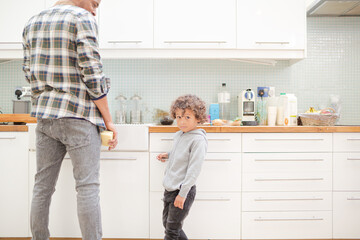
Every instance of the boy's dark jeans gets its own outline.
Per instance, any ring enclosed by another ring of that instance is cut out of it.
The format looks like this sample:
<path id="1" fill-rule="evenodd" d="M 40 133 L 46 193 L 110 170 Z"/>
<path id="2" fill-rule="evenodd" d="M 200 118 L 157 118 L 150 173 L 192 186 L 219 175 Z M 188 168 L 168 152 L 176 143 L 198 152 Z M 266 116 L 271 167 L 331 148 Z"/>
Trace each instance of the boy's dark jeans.
<path id="1" fill-rule="evenodd" d="M 196 193 L 196 186 L 194 185 L 190 190 L 188 194 L 184 203 L 183 209 L 174 206 L 174 202 L 179 192 L 179 190 L 169 192 L 165 190 L 163 199 L 164 203 L 163 218 L 163 224 L 165 228 L 165 240 L 186 240 L 188 239 L 186 235 L 182 229 L 183 224 L 183 220 L 185 219 L 188 214 L 191 207 L 194 201 Z"/>

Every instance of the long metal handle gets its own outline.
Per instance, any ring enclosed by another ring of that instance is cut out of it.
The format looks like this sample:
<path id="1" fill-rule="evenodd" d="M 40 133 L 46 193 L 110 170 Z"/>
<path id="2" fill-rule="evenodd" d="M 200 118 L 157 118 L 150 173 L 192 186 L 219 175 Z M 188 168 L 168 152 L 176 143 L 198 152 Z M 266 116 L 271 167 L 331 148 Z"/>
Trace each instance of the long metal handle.
<path id="1" fill-rule="evenodd" d="M 108 43 L 142 43 L 142 41 L 134 40 L 132 41 L 108 41 Z"/>
<path id="2" fill-rule="evenodd" d="M 316 221 L 325 220 L 322 218 L 296 218 L 292 219 L 292 218 L 274 219 L 269 219 L 271 218 L 266 219 L 258 218 L 259 219 L 254 219 L 254 221 Z"/>
<path id="3" fill-rule="evenodd" d="M 268 199 L 256 198 L 258 199 L 254 199 L 254 201 L 303 201 L 324 200 L 323 198 L 297 198 L 289 199 L 291 198 L 285 199 L 286 198 L 282 199 Z"/>
<path id="4" fill-rule="evenodd" d="M 206 159 L 203 161 L 211 161 L 224 162 L 228 162 L 232 160 L 230 159 Z"/>
<path id="5" fill-rule="evenodd" d="M 285 161 L 297 162 L 308 161 L 324 161 L 324 159 L 255 159 L 254 161 L 270 162 L 275 161 L 282 161 L 280 162 Z"/>
<path id="6" fill-rule="evenodd" d="M 228 42 L 225 41 L 164 41 L 164 43 L 184 43 L 188 44 L 197 43 L 214 43 L 223 44 Z"/>
<path id="7" fill-rule="evenodd" d="M 138 159 L 136 158 L 122 158 L 110 157 L 108 158 L 100 158 L 100 160 L 115 160 L 130 161 L 135 161 Z M 63 159 L 71 159 L 70 157 L 66 157 Z"/>
<path id="8" fill-rule="evenodd" d="M 4 140 L 15 139 L 17 138 L 14 136 L 10 136 L 8 137 L 0 137 L 0 139 Z"/>
<path id="9" fill-rule="evenodd" d="M 215 198 L 208 199 L 202 198 L 204 199 L 199 198 L 201 199 L 195 199 L 195 201 L 230 201 L 230 199 L 222 198 L 215 199 Z"/>
<path id="10" fill-rule="evenodd" d="M 0 44 L 5 44 L 3 45 L 8 44 L 22 44 L 22 42 L 0 42 Z"/>
<path id="11" fill-rule="evenodd" d="M 351 140 L 349 141 L 353 140 L 357 141 L 360 140 L 360 138 L 349 138 L 346 140 Z"/>
<path id="12" fill-rule="evenodd" d="M 293 139 L 289 138 L 285 139 L 286 138 L 280 139 L 268 139 L 262 138 L 258 138 L 254 140 L 257 141 L 322 141 L 325 139 Z"/>
<path id="13" fill-rule="evenodd" d="M 352 160 L 353 161 L 360 160 L 360 158 L 347 158 L 347 160 Z"/>
<path id="14" fill-rule="evenodd" d="M 325 180 L 322 178 L 289 178 L 287 179 L 255 179 L 255 181 L 310 181 L 321 180 Z"/>
<path id="15" fill-rule="evenodd" d="M 162 138 L 161 141 L 173 141 L 173 139 L 171 138 Z"/>
<path id="16" fill-rule="evenodd" d="M 360 200 L 360 198 L 350 197 L 351 198 L 347 198 L 347 200 Z"/>
<path id="17" fill-rule="evenodd" d="M 231 141 L 231 139 L 221 139 L 211 138 L 213 139 L 208 139 L 208 141 Z"/>
<path id="18" fill-rule="evenodd" d="M 290 42 L 286 41 L 272 41 L 274 42 L 270 41 L 255 41 L 256 44 L 282 44 L 280 45 L 286 44 L 290 44 Z"/>

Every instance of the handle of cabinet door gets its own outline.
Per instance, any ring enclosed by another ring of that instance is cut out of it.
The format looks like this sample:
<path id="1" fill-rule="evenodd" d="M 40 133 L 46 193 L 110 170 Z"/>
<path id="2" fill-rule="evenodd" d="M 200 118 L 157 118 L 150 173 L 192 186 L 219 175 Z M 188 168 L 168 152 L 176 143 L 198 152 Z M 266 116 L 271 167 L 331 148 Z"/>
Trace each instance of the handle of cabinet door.
<path id="1" fill-rule="evenodd" d="M 223 44 L 228 42 L 224 41 L 164 41 L 164 43 L 170 43 L 168 44 L 175 43 L 183 43 L 187 44 L 198 43 L 214 43 Z"/>
<path id="2" fill-rule="evenodd" d="M 162 138 L 161 141 L 173 141 L 173 139 L 171 138 Z"/>
<path id="3" fill-rule="evenodd" d="M 346 140 L 351 140 L 349 141 L 354 140 L 356 140 L 354 141 L 359 140 L 360 140 L 359 138 L 351 138 Z"/>
<path id="4" fill-rule="evenodd" d="M 254 140 L 257 141 L 322 141 L 325 139 L 290 139 L 292 138 L 287 139 L 283 138 L 284 139 L 268 139 L 262 138 L 258 138 Z"/>
<path id="5" fill-rule="evenodd" d="M 279 42 L 275 41 L 274 42 L 270 41 L 257 41 L 254 43 L 259 44 L 279 44 L 283 45 L 286 44 L 290 44 L 290 42 L 282 41 L 277 41 Z"/>
<path id="6" fill-rule="evenodd" d="M 208 139 L 208 141 L 231 141 L 231 139 L 219 139 L 211 138 L 213 139 Z"/>
<path id="7" fill-rule="evenodd" d="M 286 219 L 287 218 L 281 219 L 265 219 L 257 218 L 259 219 L 254 219 L 254 221 L 316 221 L 325 220 L 322 218 L 298 218 L 290 219 L 292 218 Z"/>
<path id="8" fill-rule="evenodd" d="M 16 137 L 14 136 L 10 136 L 8 137 L 0 137 L 0 139 L 5 140 L 16 139 Z"/>
<path id="9" fill-rule="evenodd" d="M 297 198 L 291 199 L 267 199 L 257 198 L 259 199 L 254 199 L 254 201 L 306 201 L 321 200 L 325 200 L 322 198 L 303 198 L 295 199 Z"/>
<path id="10" fill-rule="evenodd" d="M 360 160 L 360 158 L 347 158 L 347 160 L 352 160 L 353 161 Z"/>
<path id="11" fill-rule="evenodd" d="M 220 198 L 218 199 L 195 199 L 195 201 L 230 201 L 230 199 Z"/>
<path id="12" fill-rule="evenodd" d="M 135 161 L 138 159 L 136 158 L 122 158 L 110 157 L 112 158 L 108 157 L 110 158 L 100 158 L 100 160 L 115 160 L 130 161 Z M 66 157 L 63 159 L 71 159 L 70 157 Z"/>
<path id="13" fill-rule="evenodd" d="M 22 44 L 22 42 L 0 42 L 0 44 L 5 44 L 3 45 L 8 44 Z"/>
<path id="14" fill-rule="evenodd" d="M 360 200 L 360 198 L 356 198 L 352 197 L 351 198 L 347 198 L 347 200 Z"/>
<path id="15" fill-rule="evenodd" d="M 231 159 L 206 159 L 203 161 L 213 161 L 224 162 L 231 161 Z"/>
<path id="16" fill-rule="evenodd" d="M 133 43 L 138 44 L 143 42 L 141 41 L 108 41 L 108 43 Z"/>
<path id="17" fill-rule="evenodd" d="M 255 179 L 255 181 L 308 181 L 321 180 L 325 180 L 322 178 L 290 178 L 288 179 Z"/>
<path id="18" fill-rule="evenodd" d="M 291 161 L 295 162 L 300 161 L 298 162 L 305 161 L 324 161 L 324 159 L 255 159 L 255 161 L 265 161 L 263 162 L 267 161 L 265 162 L 278 161 Z"/>

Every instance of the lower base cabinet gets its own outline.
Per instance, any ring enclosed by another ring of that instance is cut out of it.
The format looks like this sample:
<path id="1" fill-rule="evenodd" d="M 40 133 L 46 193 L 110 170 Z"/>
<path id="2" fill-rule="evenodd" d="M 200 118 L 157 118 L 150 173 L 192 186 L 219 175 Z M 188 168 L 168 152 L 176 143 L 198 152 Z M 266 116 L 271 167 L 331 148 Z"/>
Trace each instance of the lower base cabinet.
<path id="1" fill-rule="evenodd" d="M 195 200 L 189 214 L 184 222 L 183 228 L 189 239 L 240 239 L 241 215 L 241 193 L 223 193 L 197 192 Z M 162 222 L 163 200 L 162 202 L 163 192 L 150 192 L 150 238 L 155 239 L 163 239 L 164 235 L 164 228 Z"/>
<path id="2" fill-rule="evenodd" d="M 360 239 L 360 192 L 334 192 L 333 195 L 333 238 L 338 239 Z"/>

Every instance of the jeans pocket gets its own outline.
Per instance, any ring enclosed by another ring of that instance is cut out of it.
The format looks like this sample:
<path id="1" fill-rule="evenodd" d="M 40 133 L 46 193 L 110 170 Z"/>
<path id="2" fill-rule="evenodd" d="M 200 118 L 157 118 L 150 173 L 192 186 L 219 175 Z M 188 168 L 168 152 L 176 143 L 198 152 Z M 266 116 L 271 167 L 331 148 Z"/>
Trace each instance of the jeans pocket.
<path id="1" fill-rule="evenodd" d="M 62 119 L 62 127 L 64 131 L 65 137 L 66 135 L 64 142 L 67 146 L 68 150 L 86 146 L 90 144 L 91 142 L 91 138 L 94 134 L 94 129 L 97 134 L 96 126 L 89 122 L 85 120 L 77 119 Z"/>

